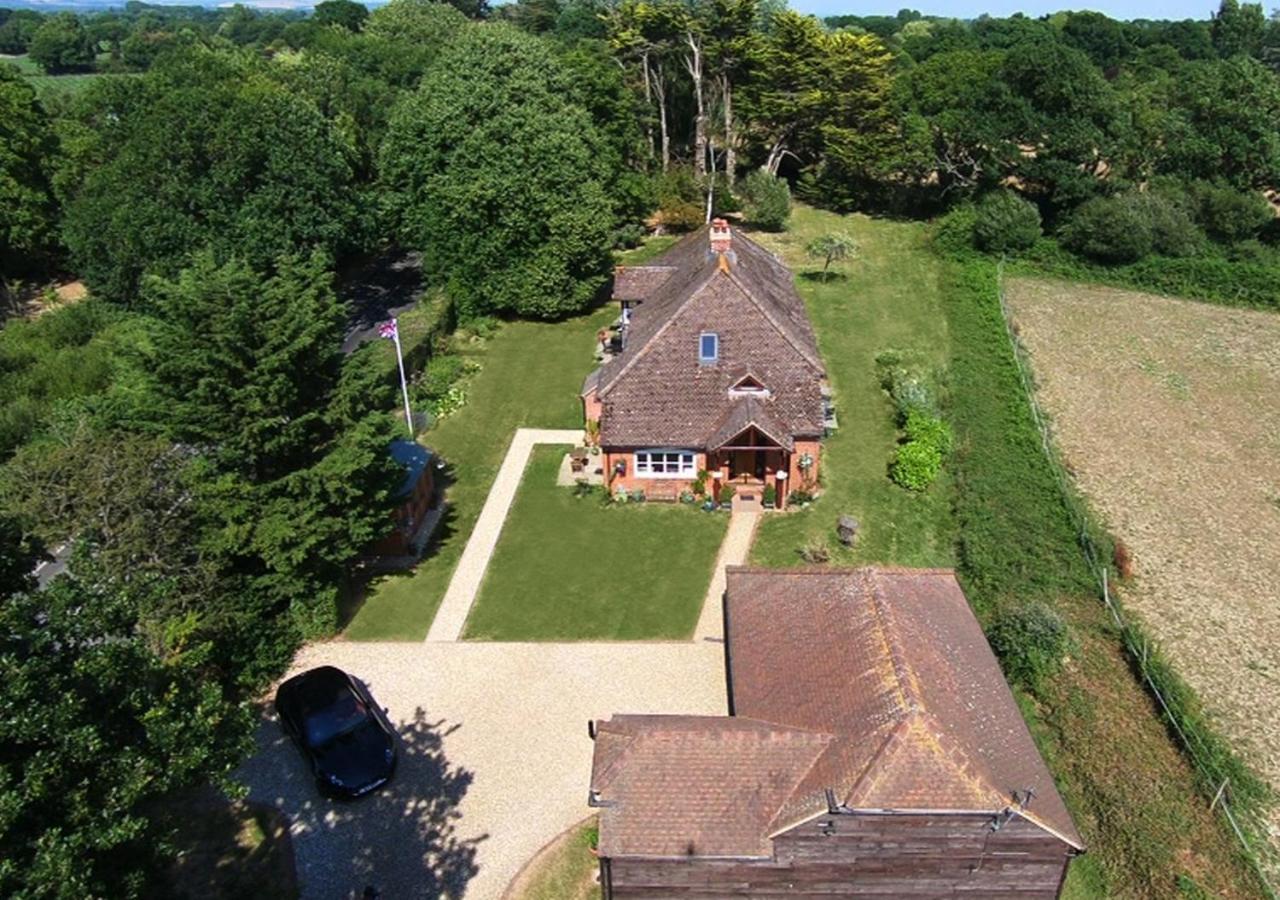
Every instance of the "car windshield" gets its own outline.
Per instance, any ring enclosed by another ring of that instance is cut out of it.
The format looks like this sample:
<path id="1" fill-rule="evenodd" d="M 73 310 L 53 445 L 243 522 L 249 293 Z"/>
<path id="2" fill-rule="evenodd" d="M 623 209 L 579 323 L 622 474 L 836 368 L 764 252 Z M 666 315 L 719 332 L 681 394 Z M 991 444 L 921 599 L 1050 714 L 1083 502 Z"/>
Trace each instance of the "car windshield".
<path id="1" fill-rule="evenodd" d="M 349 692 L 344 692 L 329 705 L 312 713 L 306 718 L 305 727 L 308 746 L 315 748 L 321 747 L 336 738 L 351 731 L 366 721 L 369 714 L 366 704 L 357 696 Z"/>

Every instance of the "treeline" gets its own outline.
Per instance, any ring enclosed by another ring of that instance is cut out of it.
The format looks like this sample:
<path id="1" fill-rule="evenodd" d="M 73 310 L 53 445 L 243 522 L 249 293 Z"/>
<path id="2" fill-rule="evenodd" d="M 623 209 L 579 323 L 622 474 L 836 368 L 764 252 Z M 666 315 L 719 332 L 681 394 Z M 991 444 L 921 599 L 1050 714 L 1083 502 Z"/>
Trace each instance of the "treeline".
<path id="1" fill-rule="evenodd" d="M 387 448 L 404 430 L 377 346 L 341 355 L 349 312 L 337 296 L 336 272 L 391 244 L 424 251 L 434 296 L 443 290 L 457 315 L 560 316 L 589 304 L 607 276 L 610 247 L 635 235 L 645 206 L 628 174 L 630 96 L 605 46 L 566 47 L 501 23 L 477 23 L 447 4 L 398 0 L 352 22 L 307 22 L 309 36 L 298 49 L 237 41 L 193 27 L 135 75 L 101 75 L 82 89 L 41 100 L 21 71 L 0 64 L 0 278 L 14 296 L 60 272 L 83 277 L 90 297 L 0 330 L 0 831 L 0 894 L 17 897 L 166 896 L 165 870 L 174 853 L 161 815 L 176 793 L 210 782 L 223 785 L 251 747 L 255 699 L 305 639 L 332 634 L 353 563 L 389 527 L 401 473 Z M 69 568 L 41 591 L 31 577 L 44 547 L 67 545 Z"/>

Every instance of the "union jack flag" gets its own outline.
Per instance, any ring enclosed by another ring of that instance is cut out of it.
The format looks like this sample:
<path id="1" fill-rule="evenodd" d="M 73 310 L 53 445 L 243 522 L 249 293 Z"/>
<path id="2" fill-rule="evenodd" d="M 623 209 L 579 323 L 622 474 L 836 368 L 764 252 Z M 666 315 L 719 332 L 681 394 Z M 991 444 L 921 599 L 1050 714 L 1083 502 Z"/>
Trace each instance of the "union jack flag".
<path id="1" fill-rule="evenodd" d="M 397 336 L 397 322 L 395 318 L 383 323 L 379 327 L 379 336 L 386 339 L 395 339 Z"/>

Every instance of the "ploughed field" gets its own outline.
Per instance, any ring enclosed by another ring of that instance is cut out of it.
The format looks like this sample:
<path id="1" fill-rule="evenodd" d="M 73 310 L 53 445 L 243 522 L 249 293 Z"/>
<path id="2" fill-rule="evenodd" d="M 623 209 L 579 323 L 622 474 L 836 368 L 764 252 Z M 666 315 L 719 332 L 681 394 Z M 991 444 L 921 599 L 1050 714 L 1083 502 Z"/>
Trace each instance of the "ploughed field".
<path id="1" fill-rule="evenodd" d="M 1061 282 L 1017 279 L 1005 284 L 1019 337 L 1031 354 L 1039 399 L 1050 417 L 1063 460 L 1106 527 L 1132 552 L 1133 578 L 1120 589 L 1127 606 L 1141 615 L 1185 679 L 1198 691 L 1213 719 L 1265 778 L 1280 786 L 1280 315 Z M 1273 815 L 1273 834 L 1280 835 L 1280 816 Z"/>

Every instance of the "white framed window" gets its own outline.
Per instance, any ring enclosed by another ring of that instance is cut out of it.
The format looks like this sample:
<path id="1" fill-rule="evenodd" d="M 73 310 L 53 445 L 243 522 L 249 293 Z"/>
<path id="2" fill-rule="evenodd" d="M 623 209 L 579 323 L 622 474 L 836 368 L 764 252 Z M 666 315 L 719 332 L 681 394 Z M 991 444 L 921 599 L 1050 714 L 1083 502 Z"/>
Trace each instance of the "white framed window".
<path id="1" fill-rule="evenodd" d="M 656 478 L 679 478 L 684 477 L 693 478 L 696 473 L 696 453 L 690 450 L 674 449 L 653 449 L 636 451 L 634 455 L 634 471 L 637 476 Z"/>
<path id="2" fill-rule="evenodd" d="M 718 358 L 718 333 L 704 332 L 699 335 L 699 363 L 708 363 L 715 362 Z"/>

